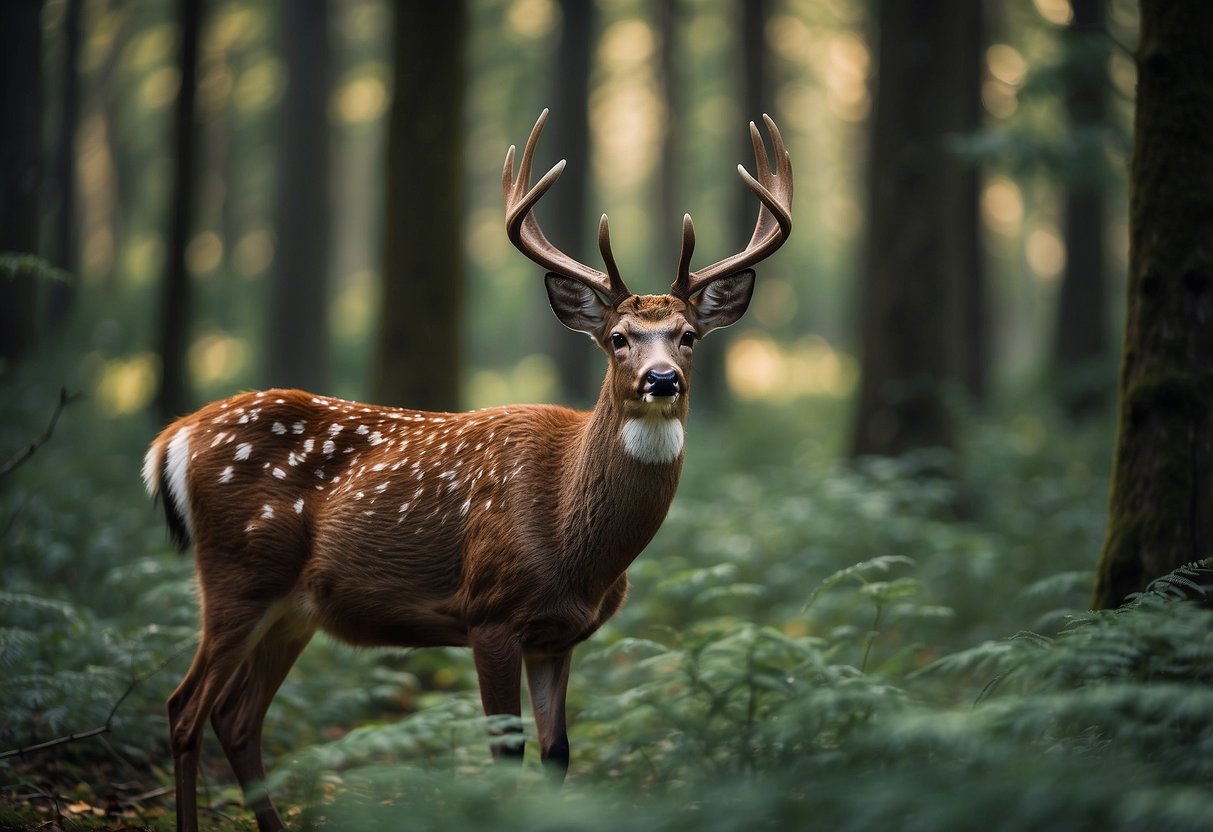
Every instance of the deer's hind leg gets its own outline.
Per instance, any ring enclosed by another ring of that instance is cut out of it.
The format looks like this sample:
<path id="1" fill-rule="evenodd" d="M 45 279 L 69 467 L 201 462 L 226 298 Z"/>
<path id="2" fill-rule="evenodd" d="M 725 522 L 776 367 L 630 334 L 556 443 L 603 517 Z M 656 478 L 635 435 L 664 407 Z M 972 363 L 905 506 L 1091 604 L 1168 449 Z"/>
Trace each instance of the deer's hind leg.
<path id="1" fill-rule="evenodd" d="M 266 630 L 281 613 L 274 602 L 250 598 L 208 598 L 204 587 L 202 632 L 197 650 L 187 673 L 168 701 L 169 736 L 174 765 L 178 830 L 194 832 L 198 829 L 196 780 L 204 726 L 213 708 L 238 667 Z"/>
<path id="2" fill-rule="evenodd" d="M 296 612 L 288 610 L 269 627 L 244 660 L 223 691 L 211 715 L 212 725 L 245 795 L 247 805 L 254 810 L 259 829 L 263 832 L 282 829 L 284 825 L 268 794 L 263 792 L 250 798 L 251 792 L 265 780 L 262 743 L 262 730 L 266 713 L 277 691 L 299 655 L 311 639 L 314 631 L 309 622 Z"/>

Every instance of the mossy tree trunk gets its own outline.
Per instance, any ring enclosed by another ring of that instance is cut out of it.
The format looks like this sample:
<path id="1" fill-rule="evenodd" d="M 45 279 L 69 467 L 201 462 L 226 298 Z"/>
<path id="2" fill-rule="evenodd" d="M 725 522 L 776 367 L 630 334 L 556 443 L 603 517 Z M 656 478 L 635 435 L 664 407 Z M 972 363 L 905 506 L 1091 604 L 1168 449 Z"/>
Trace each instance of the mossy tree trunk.
<path id="1" fill-rule="evenodd" d="M 1130 190 L 1130 265 L 1126 327 L 1120 381 L 1120 404 L 1108 529 L 1098 570 L 1093 606 L 1112 607 L 1156 577 L 1192 560 L 1213 556 L 1213 4 L 1205 0 L 1142 0 L 1141 33 L 1136 59 L 1138 80 Z"/>
<path id="2" fill-rule="evenodd" d="M 973 168 L 957 156 L 951 145 L 956 136 L 974 131 L 980 123 L 979 91 L 982 55 L 982 4 L 964 0 L 932 0 L 919 3 L 884 2 L 878 8 L 878 75 L 875 84 L 869 171 L 868 226 L 861 299 L 862 376 L 852 436 L 852 454 L 894 455 L 925 447 L 955 447 L 956 437 L 949 401 L 956 392 L 983 390 L 985 329 L 981 324 L 980 251 L 978 247 L 977 176 Z"/>
<path id="3" fill-rule="evenodd" d="M 463 154 L 465 71 L 466 1 L 454 0 L 448 2 L 394 4 L 394 89 L 388 127 L 383 266 L 379 302 L 379 332 L 372 374 L 373 396 L 378 403 L 434 410 L 458 409 L 463 350 L 461 326 L 465 272 L 462 216 L 464 177 Z"/>

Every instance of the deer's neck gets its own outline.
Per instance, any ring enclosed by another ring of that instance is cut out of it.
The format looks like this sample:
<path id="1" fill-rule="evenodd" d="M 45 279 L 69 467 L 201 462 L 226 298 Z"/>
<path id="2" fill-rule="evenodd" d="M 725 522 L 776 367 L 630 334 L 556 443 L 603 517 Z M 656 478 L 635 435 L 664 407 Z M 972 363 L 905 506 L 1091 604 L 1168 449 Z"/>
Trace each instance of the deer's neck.
<path id="1" fill-rule="evenodd" d="M 566 575 L 575 576 L 586 593 L 597 594 L 611 587 L 654 536 L 665 517 L 676 490 L 682 468 L 685 402 L 671 416 L 652 414 L 639 419 L 626 417 L 610 398 L 605 385 L 598 404 L 583 426 L 580 441 L 572 444 L 567 462 L 568 476 L 562 484 L 563 525 L 561 530 L 567 559 Z"/>

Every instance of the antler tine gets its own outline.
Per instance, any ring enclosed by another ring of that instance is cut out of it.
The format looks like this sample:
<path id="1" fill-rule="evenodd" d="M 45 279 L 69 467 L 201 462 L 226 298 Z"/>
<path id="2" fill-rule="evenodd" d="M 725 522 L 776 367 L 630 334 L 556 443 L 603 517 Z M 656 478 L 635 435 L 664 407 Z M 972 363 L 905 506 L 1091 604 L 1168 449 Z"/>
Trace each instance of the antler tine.
<path id="1" fill-rule="evenodd" d="M 687 301 L 711 282 L 723 276 L 741 271 L 765 259 L 786 242 L 791 230 L 791 205 L 793 180 L 790 158 L 776 124 L 764 113 L 763 120 L 771 137 L 776 169 L 773 173 L 761 134 L 753 121 L 749 126 L 756 164 L 757 178 L 749 174 L 742 165 L 738 165 L 738 172 L 746 186 L 758 197 L 761 202 L 754 231 L 748 244 L 742 251 L 696 272 L 689 272 L 689 261 L 694 245 L 694 231 L 688 217 L 684 218 L 683 249 L 672 293 Z"/>
<path id="2" fill-rule="evenodd" d="M 512 145 L 507 152 L 503 170 L 503 187 L 507 236 L 517 249 L 533 261 L 548 270 L 580 282 L 596 292 L 614 306 L 631 294 L 622 280 L 611 251 L 605 214 L 600 222 L 599 245 L 608 270 L 607 274 L 580 263 L 562 252 L 546 238 L 533 213 L 534 206 L 562 174 L 567 161 L 562 160 L 555 165 L 532 187 L 528 187 L 535 149 L 549 111 L 545 108 L 536 121 L 524 148 L 517 177 L 513 177 L 513 166 L 516 150 Z"/>

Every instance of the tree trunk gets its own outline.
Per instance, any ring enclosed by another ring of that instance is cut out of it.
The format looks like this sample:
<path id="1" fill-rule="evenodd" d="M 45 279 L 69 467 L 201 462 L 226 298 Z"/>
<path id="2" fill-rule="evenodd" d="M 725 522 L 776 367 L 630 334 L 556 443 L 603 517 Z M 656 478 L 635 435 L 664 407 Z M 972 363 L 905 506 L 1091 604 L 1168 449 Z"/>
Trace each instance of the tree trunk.
<path id="1" fill-rule="evenodd" d="M 1101 372 L 1108 350 L 1106 279 L 1104 273 L 1104 245 L 1105 199 L 1103 191 L 1102 164 L 1097 160 L 1083 160 L 1067 185 L 1065 205 L 1066 266 L 1059 292 L 1054 347 L 1054 363 L 1058 378 L 1060 403 L 1070 416 L 1077 418 L 1103 411 L 1109 396 Z M 1105 13 L 1107 0 L 1072 0 L 1074 16 L 1068 32 L 1069 48 L 1077 54 L 1072 62 L 1071 81 L 1065 97 L 1070 124 L 1083 145 L 1101 129 L 1107 118 L 1106 89 L 1107 85 Z M 1092 141 L 1090 151 L 1096 151 L 1099 146 Z"/>
<path id="2" fill-rule="evenodd" d="M 197 77 L 199 36 L 201 27 L 202 0 L 181 0 L 179 8 L 181 81 L 175 107 L 173 187 L 171 201 L 171 223 L 166 280 L 161 309 L 160 353 L 162 361 L 162 375 L 157 404 L 160 417 L 166 422 L 189 410 L 187 354 L 191 306 L 190 277 L 186 267 L 185 256 L 194 214 L 195 174 L 195 98 Z"/>
<path id="3" fill-rule="evenodd" d="M 379 403 L 437 410 L 458 409 L 462 348 L 461 325 L 465 267 L 462 244 L 463 166 L 463 109 L 465 78 L 466 3 L 397 3 L 394 34 L 394 94 L 388 126 L 385 240 L 380 299 L 380 325 L 373 372 L 374 397 Z"/>
<path id="4" fill-rule="evenodd" d="M 1092 605 L 1112 608 L 1159 576 L 1187 562 L 1213 555 L 1213 5 L 1205 0 L 1142 0 L 1140 40 L 1136 57 L 1138 79 L 1130 189 L 1130 256 L 1127 317 L 1120 382 L 1120 403 L 1108 529 L 1097 574 Z"/>
<path id="5" fill-rule="evenodd" d="M 0 131 L 0 253 L 38 254 L 39 189 L 41 177 L 41 0 L 6 0 L 0 3 L 0 108 L 5 124 Z M 27 353 L 37 343 L 37 286 L 35 274 L 27 270 L 11 276 L 0 274 L 0 366 Z"/>
<path id="6" fill-rule="evenodd" d="M 76 144 L 79 120 L 80 100 L 78 63 L 81 50 L 81 23 L 83 0 L 68 0 L 64 18 L 64 42 L 61 113 L 61 122 L 55 150 L 55 175 L 59 196 L 59 205 L 55 221 L 52 259 L 55 265 L 72 275 L 76 276 L 78 224 L 77 213 Z M 49 315 L 51 326 L 57 325 L 71 308 L 78 283 L 74 280 L 68 283 L 57 283 L 51 288 Z"/>
<path id="7" fill-rule="evenodd" d="M 266 381 L 271 385 L 319 391 L 327 389 L 329 240 L 331 236 L 328 101 L 331 83 L 331 63 L 328 36 L 328 0 L 297 0 L 282 6 L 283 36 L 282 43 L 288 78 L 281 111 L 278 153 L 276 260 L 270 276 Z"/>
<path id="8" fill-rule="evenodd" d="M 587 209 L 590 162 L 588 110 L 590 71 L 596 15 L 593 0 L 560 0 L 561 29 L 554 60 L 551 95 L 553 106 L 545 132 L 544 143 L 569 161 L 558 186 L 545 196 L 537 210 L 545 214 L 542 224 L 555 244 L 580 262 L 594 264 L 598 259 L 597 248 L 589 245 L 589 229 L 597 229 L 597 223 L 587 217 Z M 545 315 L 543 324 L 565 400 L 578 406 L 591 406 L 597 397 L 602 378 L 597 363 L 599 352 L 582 339 L 572 340 L 571 332 L 550 315 Z M 536 280 L 535 293 L 542 292 Z"/>
<path id="9" fill-rule="evenodd" d="M 984 356 L 984 330 L 972 325 L 980 300 L 977 279 L 976 174 L 949 149 L 950 138 L 977 128 L 974 98 L 980 82 L 981 8 L 970 0 L 934 0 L 921 3 L 881 3 L 879 14 L 879 73 L 875 90 L 869 182 L 869 223 L 861 303 L 862 377 L 852 439 L 852 453 L 894 455 L 923 447 L 954 447 L 956 439 L 949 399 L 979 379 L 971 362 L 973 354 Z"/>

